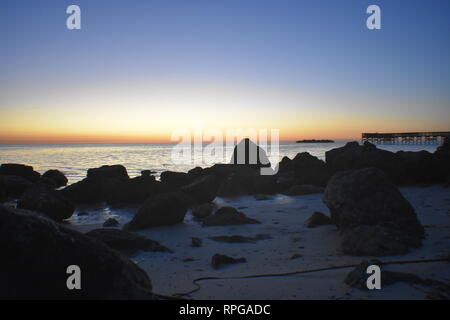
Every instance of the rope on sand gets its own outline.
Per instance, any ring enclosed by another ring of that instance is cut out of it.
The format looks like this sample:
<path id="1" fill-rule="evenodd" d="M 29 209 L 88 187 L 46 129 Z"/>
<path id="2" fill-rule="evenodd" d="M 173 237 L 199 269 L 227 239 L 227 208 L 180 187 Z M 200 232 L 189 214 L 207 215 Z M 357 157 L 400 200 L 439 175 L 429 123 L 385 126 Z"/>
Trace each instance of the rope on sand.
<path id="1" fill-rule="evenodd" d="M 200 290 L 201 288 L 199 282 L 203 281 L 214 280 L 226 280 L 249 279 L 261 278 L 280 277 L 290 276 L 294 275 L 311 273 L 325 271 L 350 268 L 359 266 L 359 264 L 351 264 L 347 265 L 344 265 L 302 270 L 290 272 L 282 273 L 275 273 L 261 274 L 242 276 L 218 277 L 211 276 L 207 277 L 202 277 L 194 279 L 192 283 L 196 288 L 190 291 L 182 293 L 176 293 L 171 296 L 165 296 L 156 294 L 156 296 L 167 299 L 180 299 L 183 297 L 188 296 Z M 380 261 L 379 264 L 382 265 L 410 264 L 417 263 L 447 262 L 450 262 L 450 254 L 448 257 L 442 258 L 431 259 L 390 261 L 384 262 Z"/>

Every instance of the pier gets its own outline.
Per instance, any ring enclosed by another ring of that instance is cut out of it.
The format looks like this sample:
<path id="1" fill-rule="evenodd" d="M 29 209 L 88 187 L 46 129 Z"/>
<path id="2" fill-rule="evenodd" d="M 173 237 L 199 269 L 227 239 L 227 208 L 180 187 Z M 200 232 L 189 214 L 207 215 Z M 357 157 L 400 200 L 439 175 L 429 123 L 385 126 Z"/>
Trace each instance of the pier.
<path id="1" fill-rule="evenodd" d="M 362 133 L 362 142 L 367 141 L 376 144 L 428 144 L 442 144 L 445 137 L 450 137 L 450 131 L 446 132 L 417 132 L 395 133 Z"/>

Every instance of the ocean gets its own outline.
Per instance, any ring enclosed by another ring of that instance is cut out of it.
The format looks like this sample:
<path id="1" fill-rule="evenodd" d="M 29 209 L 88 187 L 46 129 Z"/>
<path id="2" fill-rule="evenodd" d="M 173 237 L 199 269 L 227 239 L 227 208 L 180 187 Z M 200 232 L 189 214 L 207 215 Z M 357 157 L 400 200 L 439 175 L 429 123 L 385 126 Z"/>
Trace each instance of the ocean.
<path id="1" fill-rule="evenodd" d="M 226 163 L 230 161 L 225 157 L 232 152 L 232 148 L 228 148 L 223 155 L 207 155 L 194 158 L 191 163 L 175 163 L 172 159 L 172 150 L 176 144 L 168 143 L 166 144 L 69 144 L 47 145 L 0 145 L 0 163 L 20 163 L 33 166 L 36 171 L 42 173 L 50 169 L 57 169 L 63 172 L 69 180 L 69 184 L 76 182 L 84 178 L 88 169 L 104 165 L 121 164 L 126 167 L 130 177 L 138 176 L 142 170 L 155 170 L 157 178 L 161 172 L 168 170 L 186 172 L 196 166 L 204 167 L 214 163 Z M 292 159 L 297 153 L 307 152 L 321 159 L 325 160 L 325 152 L 331 149 L 343 146 L 347 141 L 337 141 L 333 143 L 307 143 L 281 142 L 279 148 L 279 161 L 284 155 Z M 438 145 L 377 145 L 381 148 L 391 151 L 413 151 L 426 150 L 433 153 Z"/>

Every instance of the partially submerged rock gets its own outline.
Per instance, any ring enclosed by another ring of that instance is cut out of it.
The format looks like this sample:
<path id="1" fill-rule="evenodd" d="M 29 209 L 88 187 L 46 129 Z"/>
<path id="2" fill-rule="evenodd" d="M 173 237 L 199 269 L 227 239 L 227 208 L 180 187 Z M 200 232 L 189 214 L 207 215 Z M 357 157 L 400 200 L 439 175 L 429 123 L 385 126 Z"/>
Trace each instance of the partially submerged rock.
<path id="1" fill-rule="evenodd" d="M 101 229 L 97 229 L 87 232 L 86 235 L 101 241 L 107 245 L 111 248 L 119 251 L 127 255 L 131 255 L 138 251 L 147 251 L 172 252 L 172 251 L 158 242 L 154 240 L 144 237 L 134 233 L 122 230 L 111 228 L 105 228 Z"/>
<path id="2" fill-rule="evenodd" d="M 374 168 L 367 168 L 358 170 L 339 172 L 333 176 L 326 188 L 323 200 L 330 210 L 332 220 L 339 227 L 342 237 L 342 248 L 345 253 L 355 255 L 367 255 L 376 256 L 400 254 L 406 253 L 412 248 L 420 247 L 424 234 L 424 230 L 417 218 L 413 208 L 382 170 Z"/>
<path id="3" fill-rule="evenodd" d="M 18 201 L 17 204 L 18 208 L 41 212 L 45 214 L 56 221 L 60 221 L 71 217 L 75 209 L 74 205 L 62 195 L 62 194 L 46 185 L 39 184 L 34 186 L 24 193 Z"/>
<path id="4" fill-rule="evenodd" d="M 138 211 L 133 218 L 127 225 L 126 228 L 132 230 L 150 228 L 154 227 L 178 224 L 183 222 L 185 215 L 187 211 L 187 207 L 183 196 L 178 193 L 164 193 L 149 198 Z"/>
<path id="5" fill-rule="evenodd" d="M 203 226 L 217 226 L 232 225 L 253 224 L 257 224 L 260 222 L 255 219 L 249 218 L 243 213 L 238 211 L 232 207 L 222 207 L 213 215 L 209 216 L 203 220 Z"/>
<path id="6" fill-rule="evenodd" d="M 200 247 L 202 245 L 202 241 L 201 239 L 196 237 L 192 237 L 191 240 L 191 246 L 194 247 Z"/>
<path id="7" fill-rule="evenodd" d="M 248 261 L 244 258 L 239 258 L 235 259 L 235 258 L 220 254 L 216 254 L 212 257 L 211 262 L 211 266 L 216 269 L 221 267 L 225 265 L 231 264 L 242 263 Z"/>
<path id="8" fill-rule="evenodd" d="M 25 210 L 14 209 L 0 206 L 0 245 L 2 249 L 2 262 L 0 266 L 0 299 L 147 299 L 152 298 L 151 289 L 151 283 L 146 273 L 135 264 L 119 253 L 111 249 L 101 242 Z M 69 276 L 66 271 L 70 265 L 80 266 L 81 274 L 81 290 L 68 290 L 66 283 Z"/>
<path id="9" fill-rule="evenodd" d="M 324 225 L 328 225 L 332 224 L 332 222 L 331 218 L 320 212 L 314 212 L 310 218 L 306 221 L 306 226 L 309 228 L 314 228 L 318 226 Z"/>

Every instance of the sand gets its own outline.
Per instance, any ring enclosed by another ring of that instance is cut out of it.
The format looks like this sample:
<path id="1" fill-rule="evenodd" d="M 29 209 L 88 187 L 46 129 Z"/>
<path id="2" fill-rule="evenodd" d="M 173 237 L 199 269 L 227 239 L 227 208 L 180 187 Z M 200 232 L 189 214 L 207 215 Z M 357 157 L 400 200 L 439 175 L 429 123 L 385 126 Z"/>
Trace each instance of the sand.
<path id="1" fill-rule="evenodd" d="M 230 199 L 216 198 L 215 202 L 220 205 L 232 205 L 250 217 L 260 220 L 261 224 L 236 226 L 204 227 L 188 213 L 183 224 L 140 231 L 139 233 L 157 241 L 175 251 L 175 253 L 141 252 L 131 258 L 148 273 L 152 281 L 154 292 L 165 295 L 187 292 L 196 288 L 191 280 L 201 277 L 234 277 L 260 274 L 281 273 L 337 265 L 356 264 L 371 257 L 353 257 L 340 253 L 339 237 L 336 227 L 330 225 L 307 229 L 305 222 L 315 210 L 329 215 L 329 211 L 322 201 L 322 193 L 302 196 L 291 196 L 277 195 L 258 201 L 252 196 Z M 383 287 L 379 290 L 361 290 L 350 287 L 343 282 L 350 269 L 342 269 L 293 276 L 246 279 L 209 280 L 200 282 L 201 288 L 185 298 L 202 299 L 407 299 L 426 299 L 431 288 L 405 283 L 398 283 Z M 404 255 L 378 258 L 383 261 L 435 258 L 450 253 L 450 189 L 442 186 L 429 186 L 427 187 L 405 187 L 400 189 L 404 196 L 410 201 L 426 231 L 426 237 L 422 247 Z M 447 262 L 406 265 L 384 266 L 384 270 L 410 272 L 422 277 L 450 282 L 450 267 Z M 211 240 L 209 236 L 230 235 L 254 236 L 258 234 L 271 235 L 271 239 L 257 241 L 253 243 L 224 243 Z M 216 253 L 225 254 L 236 258 L 245 257 L 248 262 L 226 266 L 218 270 L 210 266 L 211 257 Z M 100 227 L 98 223 L 73 226 L 83 232 Z M 202 238 L 203 246 L 196 248 L 191 246 L 191 237 Z M 295 254 L 298 258 L 292 259 Z"/>

